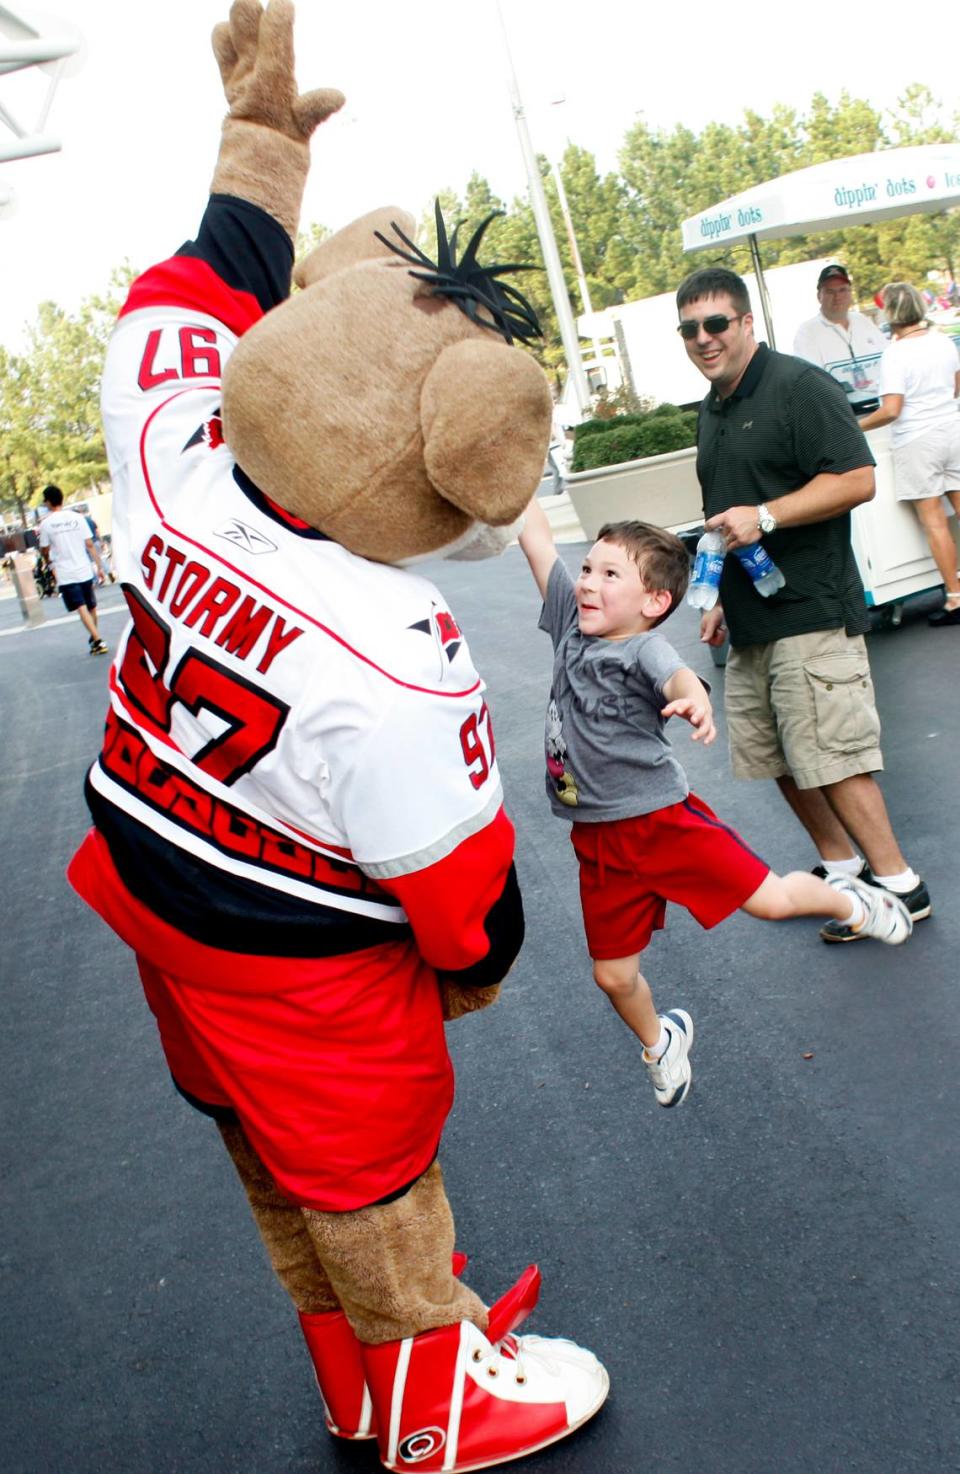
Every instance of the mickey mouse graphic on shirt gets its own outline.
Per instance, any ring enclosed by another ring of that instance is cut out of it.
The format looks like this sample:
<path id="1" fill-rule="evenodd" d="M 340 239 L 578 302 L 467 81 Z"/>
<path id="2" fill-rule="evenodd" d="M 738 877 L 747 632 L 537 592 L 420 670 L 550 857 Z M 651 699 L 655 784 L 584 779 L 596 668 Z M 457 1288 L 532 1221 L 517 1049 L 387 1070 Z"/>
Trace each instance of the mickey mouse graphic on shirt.
<path id="1" fill-rule="evenodd" d="M 566 745 L 563 737 L 561 717 L 555 701 L 551 700 L 547 708 L 545 736 L 547 769 L 554 784 L 554 788 L 559 801 L 567 806 L 574 807 L 579 804 L 579 793 L 575 776 L 571 770 L 566 767 Z"/>

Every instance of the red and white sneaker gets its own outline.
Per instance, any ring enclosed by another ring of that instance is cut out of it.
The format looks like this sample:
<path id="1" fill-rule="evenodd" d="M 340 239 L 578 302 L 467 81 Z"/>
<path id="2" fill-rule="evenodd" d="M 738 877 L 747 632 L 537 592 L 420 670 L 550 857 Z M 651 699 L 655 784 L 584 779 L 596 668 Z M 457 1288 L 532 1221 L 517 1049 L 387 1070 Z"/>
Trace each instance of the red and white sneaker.
<path id="1" fill-rule="evenodd" d="M 370 1394 L 366 1384 L 359 1342 L 344 1313 L 340 1311 L 309 1313 L 300 1311 L 299 1316 L 302 1332 L 312 1359 L 318 1388 L 323 1402 L 327 1429 L 334 1435 L 350 1441 L 376 1438 Z M 459 1277 L 467 1263 L 467 1256 L 456 1250 L 452 1257 L 452 1273 Z"/>
<path id="2" fill-rule="evenodd" d="M 462 1474 L 523 1457 L 567 1436 L 597 1412 L 607 1396 L 610 1378 L 594 1354 L 566 1340 L 512 1335 L 512 1328 L 535 1304 L 539 1288 L 539 1271 L 532 1265 L 514 1288 L 491 1308 L 487 1336 L 467 1321 L 380 1346 L 360 1345 L 372 1401 L 381 1461 L 387 1469 Z"/>
<path id="3" fill-rule="evenodd" d="M 332 1434 L 345 1439 L 369 1439 L 376 1436 L 373 1425 L 372 1404 L 365 1380 L 359 1342 L 344 1313 L 340 1311 L 309 1313 L 300 1311 L 299 1316 L 302 1331 L 313 1362 L 317 1384 L 324 1406 L 326 1426 Z"/>

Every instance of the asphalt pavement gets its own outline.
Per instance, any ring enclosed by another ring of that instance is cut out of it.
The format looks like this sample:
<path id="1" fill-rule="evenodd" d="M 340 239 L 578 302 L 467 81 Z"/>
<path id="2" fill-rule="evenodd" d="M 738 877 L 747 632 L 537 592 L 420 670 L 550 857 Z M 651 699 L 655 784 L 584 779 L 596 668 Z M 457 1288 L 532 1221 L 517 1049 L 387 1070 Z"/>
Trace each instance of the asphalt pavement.
<path id="1" fill-rule="evenodd" d="M 695 1018 L 694 1091 L 678 1111 L 657 1108 L 633 1039 L 592 984 L 581 931 L 573 853 L 542 792 L 541 728 L 551 660 L 534 589 L 517 548 L 494 564 L 432 565 L 486 678 L 527 911 L 527 944 L 496 1008 L 450 1026 L 459 1090 L 441 1156 L 472 1286 L 492 1301 L 531 1259 L 541 1263 L 545 1286 L 529 1330 L 570 1336 L 593 1348 L 610 1368 L 612 1393 L 600 1415 L 576 1436 L 513 1468 L 559 1474 L 928 1474 L 960 1470 L 957 1273 L 960 1226 L 957 1059 L 960 1042 L 957 732 L 960 728 L 960 634 L 925 625 L 932 598 L 910 601 L 901 627 L 869 637 L 888 770 L 881 781 L 902 847 L 931 887 L 935 913 L 903 948 L 823 946 L 814 923 L 763 924 L 739 915 L 708 934 L 675 907 L 646 957 L 659 1004 L 684 1006 Z M 128 951 L 67 888 L 63 867 L 86 828 L 82 778 L 99 745 L 109 661 L 88 657 L 80 624 L 47 600 L 45 625 L 26 631 L 12 598 L 0 598 L 0 893 L 3 1270 L 0 1465 L 6 1474 L 370 1474 L 379 1466 L 372 1446 L 337 1444 L 327 1433 L 294 1312 L 271 1272 L 216 1132 L 172 1091 Z M 733 782 L 722 739 L 703 752 L 682 728 L 674 739 L 696 790 L 780 871 L 814 863 L 808 842 L 771 785 Z M 694 613 L 682 608 L 665 631 L 721 696 L 723 677 L 698 643 Z M 112 646 L 121 626 L 120 593 L 104 591 L 103 633 Z M 582 548 L 561 549 L 574 568 Z"/>

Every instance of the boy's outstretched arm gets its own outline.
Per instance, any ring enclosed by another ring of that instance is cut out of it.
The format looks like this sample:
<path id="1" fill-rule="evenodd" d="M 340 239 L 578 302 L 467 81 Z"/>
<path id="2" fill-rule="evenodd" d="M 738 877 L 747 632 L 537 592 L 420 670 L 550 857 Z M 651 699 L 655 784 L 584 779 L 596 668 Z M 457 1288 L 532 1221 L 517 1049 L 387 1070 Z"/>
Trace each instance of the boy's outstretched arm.
<path id="1" fill-rule="evenodd" d="M 705 745 L 711 744 L 717 735 L 709 695 L 703 684 L 690 668 L 680 668 L 664 683 L 663 690 L 668 699 L 668 705 L 663 708 L 661 714 L 665 718 L 678 716 L 688 721 L 694 729 L 691 736 L 694 741 L 703 740 Z"/>
<path id="2" fill-rule="evenodd" d="M 535 494 L 526 508 L 522 530 L 519 536 L 519 543 L 526 557 L 541 595 L 544 598 L 551 570 L 558 556 L 549 522 Z"/>

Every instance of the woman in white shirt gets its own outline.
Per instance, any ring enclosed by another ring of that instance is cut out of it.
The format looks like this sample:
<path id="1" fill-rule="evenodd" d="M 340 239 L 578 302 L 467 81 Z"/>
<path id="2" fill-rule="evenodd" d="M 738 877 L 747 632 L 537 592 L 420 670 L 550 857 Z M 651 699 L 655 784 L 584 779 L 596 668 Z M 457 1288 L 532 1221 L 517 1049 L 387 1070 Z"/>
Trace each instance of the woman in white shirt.
<path id="1" fill-rule="evenodd" d="M 864 430 L 891 423 L 897 500 L 912 500 L 945 585 L 946 597 L 943 609 L 929 617 L 928 622 L 934 626 L 960 625 L 960 578 L 957 571 L 957 550 L 942 501 L 945 494 L 960 517 L 960 415 L 957 400 L 960 395 L 960 364 L 955 343 L 926 321 L 924 299 L 910 283 L 900 282 L 885 286 L 882 301 L 894 340 L 881 356 L 881 407 L 858 421 Z"/>

